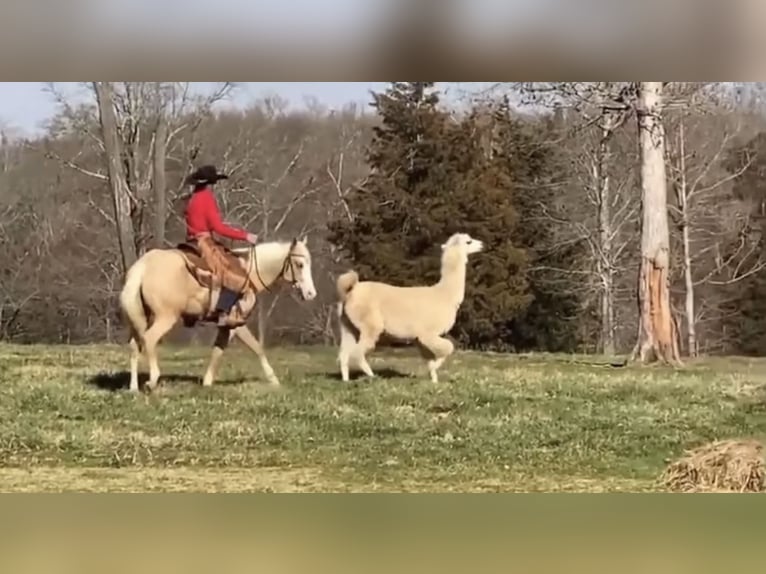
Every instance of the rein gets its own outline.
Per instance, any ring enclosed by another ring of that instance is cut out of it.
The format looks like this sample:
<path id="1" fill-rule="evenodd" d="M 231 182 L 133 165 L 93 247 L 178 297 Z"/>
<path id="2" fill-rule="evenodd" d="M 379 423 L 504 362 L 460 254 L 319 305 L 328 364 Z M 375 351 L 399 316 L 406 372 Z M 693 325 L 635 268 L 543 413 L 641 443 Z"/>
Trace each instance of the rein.
<path id="1" fill-rule="evenodd" d="M 296 243 L 294 240 L 282 265 L 281 270 L 274 282 L 281 276 L 291 285 L 295 287 L 298 282 L 293 265 L 293 257 L 305 257 L 304 255 L 295 253 L 292 250 Z M 251 272 L 254 268 L 257 277 L 266 292 L 272 292 L 270 286 L 266 284 L 261 275 L 259 269 L 256 252 L 256 246 L 251 246 L 251 251 L 248 266 L 247 281 L 252 282 L 250 278 Z M 288 280 L 285 274 L 289 266 L 292 278 Z"/>

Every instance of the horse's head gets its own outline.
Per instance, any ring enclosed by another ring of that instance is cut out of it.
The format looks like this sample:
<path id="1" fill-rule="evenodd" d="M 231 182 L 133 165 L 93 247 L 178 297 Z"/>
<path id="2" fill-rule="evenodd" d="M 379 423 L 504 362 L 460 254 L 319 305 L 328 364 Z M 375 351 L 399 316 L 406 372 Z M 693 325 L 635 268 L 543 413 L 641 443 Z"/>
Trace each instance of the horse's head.
<path id="1" fill-rule="evenodd" d="M 282 273 L 282 278 L 300 291 L 302 298 L 307 301 L 313 300 L 317 294 L 312 275 L 312 266 L 311 255 L 307 245 L 307 237 L 300 240 L 296 238 L 291 242 Z"/>

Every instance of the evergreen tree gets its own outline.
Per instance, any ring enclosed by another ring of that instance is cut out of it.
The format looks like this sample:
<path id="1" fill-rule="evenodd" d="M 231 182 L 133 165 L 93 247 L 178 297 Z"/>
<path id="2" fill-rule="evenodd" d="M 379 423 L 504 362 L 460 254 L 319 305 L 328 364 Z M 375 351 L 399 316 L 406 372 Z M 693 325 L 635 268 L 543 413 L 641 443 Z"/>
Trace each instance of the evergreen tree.
<path id="1" fill-rule="evenodd" d="M 510 327 L 510 341 L 516 350 L 575 351 L 581 343 L 580 326 L 582 320 L 581 303 L 575 289 L 567 283 L 572 280 L 560 272 L 548 271 L 554 269 L 566 271 L 579 256 L 584 246 L 577 244 L 557 245 L 554 228 L 546 222 L 543 212 L 548 207 L 552 207 L 563 187 L 560 180 L 567 176 L 562 158 L 548 142 L 555 141 L 555 118 L 525 119 L 515 115 L 506 97 L 494 107 L 493 118 L 495 129 L 495 155 L 502 161 L 513 182 L 515 207 L 522 223 L 515 228 L 514 238 L 519 246 L 526 250 L 531 270 L 528 277 L 532 299 L 525 312 L 513 318 Z"/>
<path id="2" fill-rule="evenodd" d="M 402 285 L 434 283 L 439 277 L 440 244 L 454 232 L 466 232 L 484 241 L 489 249 L 469 264 L 465 298 L 453 333 L 463 344 L 478 348 L 502 348 L 507 344 L 509 322 L 528 305 L 525 253 L 513 243 L 517 217 L 513 204 L 513 190 L 506 163 L 486 153 L 481 140 L 482 128 L 475 113 L 458 122 L 437 108 L 438 95 L 430 83 L 412 83 L 395 83 L 383 94 L 376 94 L 374 104 L 381 116 L 381 125 L 376 128 L 368 153 L 371 172 L 364 188 L 352 193 L 347 201 L 355 220 L 339 219 L 330 225 L 330 240 L 341 248 L 362 278 Z"/>
<path id="3" fill-rule="evenodd" d="M 751 225 L 761 230 L 760 250 L 763 255 L 766 245 L 763 238 L 763 230 L 766 222 L 766 133 L 762 132 L 740 146 L 731 150 L 724 165 L 730 173 L 734 173 L 747 165 L 747 169 L 735 180 L 734 191 L 736 198 L 747 200 L 751 206 Z M 724 322 L 728 328 L 735 332 L 735 344 L 740 352 L 746 355 L 756 356 L 766 354 L 766 272 L 760 271 L 736 286 L 740 291 L 735 303 L 729 311 L 730 319 Z"/>
<path id="4" fill-rule="evenodd" d="M 389 277 L 404 284 L 418 284 L 423 263 L 417 259 L 430 246 L 431 238 L 427 237 L 423 223 L 423 203 L 431 194 L 428 184 L 429 178 L 442 162 L 438 156 L 438 141 L 441 137 L 445 116 L 437 109 L 438 95 L 430 82 L 394 83 L 384 94 L 373 94 L 373 107 L 377 109 L 381 122 L 374 130 L 373 138 L 366 155 L 371 171 L 363 188 L 354 190 L 347 200 L 355 221 L 339 220 L 330 225 L 330 240 L 343 248 L 362 277 L 379 278 Z"/>
<path id="5" fill-rule="evenodd" d="M 739 298 L 733 313 L 735 320 L 728 323 L 737 331 L 736 344 L 740 353 L 750 356 L 761 356 L 766 354 L 766 273 L 761 272 L 748 279 Z M 761 250 L 764 248 L 762 241 Z"/>

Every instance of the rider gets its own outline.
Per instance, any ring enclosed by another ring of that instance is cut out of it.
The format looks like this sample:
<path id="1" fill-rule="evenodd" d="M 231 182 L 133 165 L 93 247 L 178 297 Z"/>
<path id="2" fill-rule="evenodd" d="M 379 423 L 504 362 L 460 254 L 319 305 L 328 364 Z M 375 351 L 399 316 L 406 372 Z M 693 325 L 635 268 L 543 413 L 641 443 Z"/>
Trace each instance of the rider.
<path id="1" fill-rule="evenodd" d="M 186 183 L 193 186 L 193 190 L 186 206 L 185 216 L 188 242 L 196 245 L 203 260 L 221 280 L 221 292 L 216 308 L 219 326 L 236 326 L 245 322 L 241 314 L 234 313 L 232 309 L 244 291 L 250 288 L 248 276 L 237 260 L 212 234 L 235 240 L 245 241 L 252 245 L 257 244 L 257 236 L 244 230 L 226 225 L 222 220 L 215 196 L 212 188 L 218 181 L 228 179 L 227 175 L 219 173 L 214 165 L 202 165 L 186 179 Z"/>

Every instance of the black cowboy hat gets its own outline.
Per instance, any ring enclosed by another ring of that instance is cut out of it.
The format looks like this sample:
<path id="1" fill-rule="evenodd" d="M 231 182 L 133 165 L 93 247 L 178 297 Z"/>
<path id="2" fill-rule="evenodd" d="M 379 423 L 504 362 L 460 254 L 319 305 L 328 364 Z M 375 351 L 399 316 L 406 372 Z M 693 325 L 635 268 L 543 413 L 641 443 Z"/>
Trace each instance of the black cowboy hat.
<path id="1" fill-rule="evenodd" d="M 224 174 L 218 172 L 216 167 L 212 165 L 205 165 L 200 167 L 185 179 L 187 184 L 214 184 L 220 180 L 228 179 L 228 175 Z"/>

